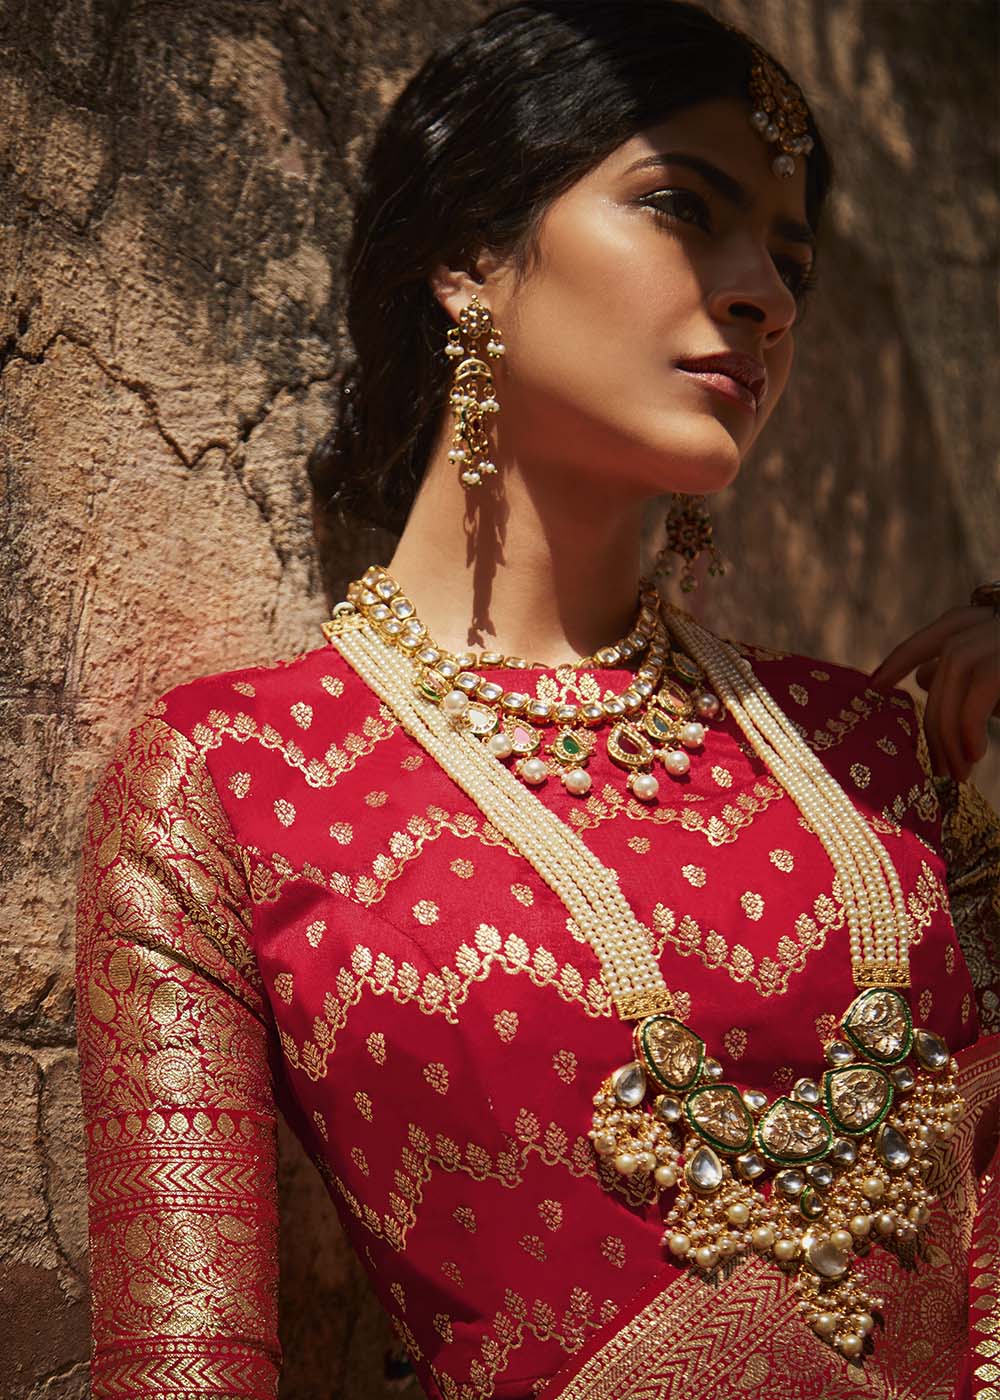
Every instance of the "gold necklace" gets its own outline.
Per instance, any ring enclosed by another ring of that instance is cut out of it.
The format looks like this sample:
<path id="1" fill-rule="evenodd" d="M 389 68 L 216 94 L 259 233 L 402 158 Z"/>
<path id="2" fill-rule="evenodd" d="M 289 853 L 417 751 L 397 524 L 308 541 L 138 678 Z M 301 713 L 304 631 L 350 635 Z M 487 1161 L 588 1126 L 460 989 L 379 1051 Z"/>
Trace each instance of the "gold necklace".
<path id="1" fill-rule="evenodd" d="M 658 796 L 659 784 L 651 769 L 657 760 L 671 777 L 682 778 L 690 769 L 690 752 L 703 748 L 707 723 L 722 711 L 718 698 L 704 686 L 704 671 L 684 650 L 670 645 L 663 618 L 659 594 L 651 580 L 641 579 L 638 613 L 633 628 L 620 640 L 575 663 L 572 669 L 612 667 L 646 650 L 634 680 L 618 695 L 577 705 L 532 698 L 525 692 L 507 689 L 479 675 L 477 668 L 500 665 L 529 667 L 528 661 L 494 652 L 449 653 L 434 642 L 409 599 L 385 568 L 375 564 L 348 586 L 347 599 L 373 624 L 385 641 L 420 663 L 413 684 L 459 728 L 469 730 L 498 761 L 514 758 L 517 775 L 535 788 L 556 774 L 570 794 L 583 797 L 590 791 L 592 781 L 586 767 L 596 745 L 595 729 L 610 724 L 605 749 L 614 763 L 626 771 L 628 790 L 647 803 Z M 543 755 L 541 729 L 552 723 L 558 728 Z"/>
<path id="2" fill-rule="evenodd" d="M 962 1113 L 955 1064 L 942 1037 L 914 1023 L 901 989 L 909 985 L 910 921 L 898 876 L 881 842 L 737 651 L 670 606 L 669 628 L 685 651 L 696 658 L 750 743 L 795 802 L 831 858 L 845 912 L 853 974 L 859 993 L 840 1019 L 840 1034 L 825 1046 L 828 1067 L 771 1100 L 763 1090 L 723 1083 L 723 1070 L 700 1036 L 677 1017 L 647 930 L 621 894 L 616 873 L 599 861 L 579 836 L 485 750 L 469 729 L 456 727 L 414 681 L 414 660 L 388 644 L 375 625 L 349 600 L 338 605 L 324 630 L 329 640 L 417 740 L 519 850 L 557 894 L 594 950 L 619 1017 L 634 1024 L 632 1059 L 609 1074 L 595 1095 L 591 1138 L 600 1183 L 638 1205 L 658 1190 L 678 1190 L 667 1216 L 663 1242 L 675 1258 L 707 1276 L 743 1253 L 758 1252 L 786 1272 L 799 1295 L 802 1320 L 849 1361 L 864 1357 L 883 1302 L 858 1278 L 852 1264 L 873 1246 L 905 1245 L 927 1224 L 934 1199 L 925 1182 Z"/>

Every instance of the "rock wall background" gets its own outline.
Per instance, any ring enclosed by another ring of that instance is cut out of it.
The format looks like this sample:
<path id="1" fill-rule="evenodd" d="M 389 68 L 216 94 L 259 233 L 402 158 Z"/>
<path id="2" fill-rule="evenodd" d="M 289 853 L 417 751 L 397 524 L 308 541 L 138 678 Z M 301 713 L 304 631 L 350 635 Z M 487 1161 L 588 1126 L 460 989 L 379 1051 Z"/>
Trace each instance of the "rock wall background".
<path id="1" fill-rule="evenodd" d="M 114 740 L 153 695 L 185 678 L 318 645 L 324 606 L 303 461 L 328 419 L 327 389 L 340 346 L 338 267 L 359 160 L 381 111 L 436 40 L 493 8 L 482 0 L 382 0 L 365 6 L 332 0 L 185 3 L 181 0 L 0 0 L 0 430 L 5 478 L 2 720 L 4 940 L 0 961 L 0 1315 L 6 1319 L 0 1398 L 70 1400 L 87 1395 L 86 1222 L 73 1030 L 73 891 L 80 826 L 90 787 Z M 714 0 L 710 8 L 755 30 L 801 80 L 831 141 L 840 170 L 815 299 L 798 344 L 797 377 L 736 485 L 712 506 L 729 573 L 706 589 L 705 620 L 735 634 L 870 668 L 897 641 L 1000 571 L 995 360 L 997 7 L 989 0 Z M 387 1326 L 342 1238 L 321 1181 L 286 1133 L 282 1155 L 285 1400 L 379 1397 Z M 330 573 L 344 582 L 390 542 L 369 537 L 344 542 Z M 1000 802 L 1000 734 L 975 781 Z"/>

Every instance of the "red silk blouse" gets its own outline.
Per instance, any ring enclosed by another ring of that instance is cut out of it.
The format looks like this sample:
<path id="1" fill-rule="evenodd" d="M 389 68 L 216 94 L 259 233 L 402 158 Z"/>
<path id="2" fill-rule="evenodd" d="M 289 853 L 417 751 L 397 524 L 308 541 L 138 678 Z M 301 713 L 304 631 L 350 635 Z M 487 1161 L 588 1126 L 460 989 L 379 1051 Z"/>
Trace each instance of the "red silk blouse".
<path id="1" fill-rule="evenodd" d="M 616 1017 L 595 955 L 531 865 L 414 740 L 332 646 L 284 662 L 196 680 L 166 693 L 121 743 L 92 799 L 80 889 L 78 956 L 79 1038 L 87 1128 L 92 1247 L 94 1397 L 265 1397 L 277 1394 L 275 1112 L 281 1109 L 323 1174 L 343 1225 L 432 1400 L 554 1395 L 580 1358 L 614 1335 L 649 1282 L 686 1283 L 659 1240 L 673 1191 L 661 1197 L 598 1166 L 588 1138 L 593 1095 L 610 1070 L 631 1058 L 630 1029 Z M 621 890 L 652 935 L 668 989 L 732 1082 L 773 1092 L 823 1068 L 823 1043 L 854 996 L 845 919 L 829 857 L 791 800 L 724 714 L 681 781 L 662 776 L 656 802 L 638 802 L 599 745 L 590 795 L 575 799 L 553 778 L 535 792 L 619 875 Z M 882 839 L 897 868 L 915 927 L 910 1000 L 915 1016 L 960 1052 L 999 1022 L 995 889 L 982 883 L 996 827 L 966 822 L 964 841 L 979 863 L 963 897 L 980 909 L 964 929 L 950 905 L 940 792 L 921 759 L 920 717 L 906 692 L 877 693 L 858 670 L 741 645 L 739 649 Z M 935 1225 L 938 1255 L 909 1274 L 883 1250 L 873 1265 L 891 1296 L 873 1365 L 886 1394 L 952 1397 L 967 1354 L 969 1211 L 958 1225 Z M 745 1394 L 728 1370 L 749 1346 L 770 1371 L 748 1395 L 874 1395 L 797 1319 L 784 1275 L 752 1259 L 744 1273 L 762 1307 L 745 1342 L 721 1351 L 708 1288 L 690 1326 L 685 1396 Z M 552 699 L 560 689 L 555 671 L 517 671 L 517 686 Z M 621 691 L 629 671 L 584 672 L 581 687 Z M 935 1302 L 934 1358 L 927 1358 L 927 1288 Z M 990 810 L 965 784 L 964 812 Z"/>

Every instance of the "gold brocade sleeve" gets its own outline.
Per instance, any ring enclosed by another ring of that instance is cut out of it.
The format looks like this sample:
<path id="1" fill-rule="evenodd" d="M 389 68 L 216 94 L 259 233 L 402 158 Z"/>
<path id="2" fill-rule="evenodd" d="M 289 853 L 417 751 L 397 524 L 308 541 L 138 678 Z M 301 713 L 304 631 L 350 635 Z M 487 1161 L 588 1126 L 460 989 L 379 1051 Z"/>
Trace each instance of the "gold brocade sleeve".
<path id="1" fill-rule="evenodd" d="M 920 722 L 917 753 L 926 776 L 936 792 L 942 815 L 942 849 L 946 864 L 950 907 L 958 939 L 968 964 L 976 995 L 978 1015 L 982 1035 L 1000 1032 L 1000 817 L 973 782 L 934 774 L 923 728 L 924 704 L 917 699 L 916 708 Z"/>
<path id="2" fill-rule="evenodd" d="M 277 1337 L 277 1227 L 274 1106 L 267 1017 L 249 937 L 250 894 L 228 822 L 200 752 L 161 719 L 147 718 L 122 741 L 91 800 L 79 890 L 77 953 L 78 1036 L 86 1127 L 91 1249 L 93 1399 L 211 1397 L 240 1400 L 274 1400 L 282 1357 Z"/>

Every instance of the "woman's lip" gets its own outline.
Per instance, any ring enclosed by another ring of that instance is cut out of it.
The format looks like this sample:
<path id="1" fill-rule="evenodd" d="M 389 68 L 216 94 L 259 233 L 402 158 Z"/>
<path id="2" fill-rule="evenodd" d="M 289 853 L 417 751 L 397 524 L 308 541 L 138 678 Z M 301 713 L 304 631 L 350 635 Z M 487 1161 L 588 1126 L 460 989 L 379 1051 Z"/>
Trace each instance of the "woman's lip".
<path id="1" fill-rule="evenodd" d="M 719 372 L 698 371 L 688 370 L 678 366 L 680 371 L 697 380 L 727 397 L 743 404 L 756 413 L 757 407 L 756 398 L 750 390 L 730 376 Z"/>

